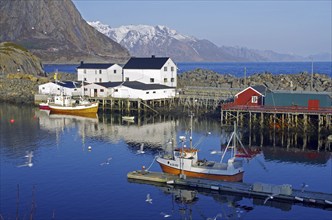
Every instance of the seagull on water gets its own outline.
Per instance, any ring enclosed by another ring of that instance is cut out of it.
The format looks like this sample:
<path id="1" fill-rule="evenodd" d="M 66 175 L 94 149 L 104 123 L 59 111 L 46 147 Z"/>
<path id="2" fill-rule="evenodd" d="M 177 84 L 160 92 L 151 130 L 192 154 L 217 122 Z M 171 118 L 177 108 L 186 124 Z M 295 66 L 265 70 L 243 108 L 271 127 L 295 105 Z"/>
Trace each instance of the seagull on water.
<path id="1" fill-rule="evenodd" d="M 150 194 L 147 194 L 147 197 L 145 201 L 151 204 L 152 204 L 152 197 L 151 199 Z"/>
<path id="2" fill-rule="evenodd" d="M 26 153 L 25 157 L 27 158 L 27 162 L 25 164 L 21 165 L 17 166 L 19 167 L 23 167 L 26 166 L 31 167 L 33 166 L 32 159 L 33 155 L 33 151 L 26 151 Z"/>
<path id="3" fill-rule="evenodd" d="M 144 154 L 145 153 L 144 148 L 144 144 L 143 142 L 140 146 L 140 148 L 141 149 L 137 150 L 137 154 Z"/>
<path id="4" fill-rule="evenodd" d="M 172 216 L 169 214 L 167 214 L 163 212 L 159 213 L 165 217 L 163 218 L 167 218 Z"/>
<path id="5" fill-rule="evenodd" d="M 304 183 L 302 183 L 301 187 L 302 185 L 301 190 L 301 192 L 304 192 L 305 188 L 310 186 Z"/>

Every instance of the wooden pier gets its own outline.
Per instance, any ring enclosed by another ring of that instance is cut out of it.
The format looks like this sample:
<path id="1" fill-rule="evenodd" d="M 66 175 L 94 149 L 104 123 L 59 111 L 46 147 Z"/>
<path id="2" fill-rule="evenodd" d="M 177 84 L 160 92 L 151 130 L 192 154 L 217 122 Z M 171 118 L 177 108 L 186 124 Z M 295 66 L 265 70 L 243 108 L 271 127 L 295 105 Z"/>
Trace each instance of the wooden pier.
<path id="1" fill-rule="evenodd" d="M 287 184 L 281 185 L 275 185 L 263 183 L 254 183 L 252 184 L 240 182 L 232 182 L 218 181 L 195 178 L 180 178 L 179 176 L 158 172 L 154 172 L 142 170 L 130 172 L 127 175 L 128 179 L 138 180 L 157 183 L 163 183 L 168 185 L 181 186 L 191 188 L 198 188 L 235 193 L 247 196 L 256 197 L 268 200 L 268 199 L 283 202 L 294 202 L 308 204 L 314 206 L 321 206 L 331 208 L 332 206 L 332 194 L 323 193 L 297 189 L 293 189 L 291 185 Z"/>

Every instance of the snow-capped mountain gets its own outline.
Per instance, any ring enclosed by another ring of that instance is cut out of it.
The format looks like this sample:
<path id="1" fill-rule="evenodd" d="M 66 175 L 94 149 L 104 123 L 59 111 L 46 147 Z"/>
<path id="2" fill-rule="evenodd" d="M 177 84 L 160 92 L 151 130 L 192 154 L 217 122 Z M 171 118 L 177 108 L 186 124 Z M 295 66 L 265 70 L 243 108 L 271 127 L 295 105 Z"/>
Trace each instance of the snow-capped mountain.
<path id="1" fill-rule="evenodd" d="M 277 53 L 269 50 L 263 51 L 241 47 L 237 47 L 223 46 L 219 47 L 213 43 L 207 40 L 201 40 L 194 37 L 182 34 L 165 26 L 133 25 L 121 26 L 117 28 L 113 28 L 98 21 L 94 22 L 87 22 L 93 27 L 113 40 L 125 47 L 130 52 L 131 56 L 144 57 L 150 57 L 150 55 L 171 57 L 175 62 L 197 62 L 202 61 L 211 62 L 234 61 L 299 61 L 306 60 L 306 58 L 294 55 L 284 54 Z"/>

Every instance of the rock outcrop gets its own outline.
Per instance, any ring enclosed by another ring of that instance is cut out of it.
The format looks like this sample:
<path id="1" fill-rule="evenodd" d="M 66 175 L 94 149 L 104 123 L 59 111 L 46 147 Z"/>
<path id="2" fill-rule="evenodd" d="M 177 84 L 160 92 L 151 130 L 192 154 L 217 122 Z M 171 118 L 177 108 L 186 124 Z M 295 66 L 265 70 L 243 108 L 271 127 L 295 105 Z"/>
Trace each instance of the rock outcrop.
<path id="1" fill-rule="evenodd" d="M 21 73 L 35 75 L 44 76 L 44 72 L 41 60 L 24 48 L 19 45 L 9 42 L 0 43 L 0 75 L 4 76 L 11 73 Z"/>
<path id="2" fill-rule="evenodd" d="M 92 62 L 104 61 L 122 63 L 126 62 L 129 58 L 129 52 L 119 44 L 102 34 L 86 23 L 71 0 L 0 0 L 0 28 L 1 32 L 0 37 L 0 41 L 12 41 L 26 48 L 41 59 L 45 63 L 77 63 L 82 60 Z"/>

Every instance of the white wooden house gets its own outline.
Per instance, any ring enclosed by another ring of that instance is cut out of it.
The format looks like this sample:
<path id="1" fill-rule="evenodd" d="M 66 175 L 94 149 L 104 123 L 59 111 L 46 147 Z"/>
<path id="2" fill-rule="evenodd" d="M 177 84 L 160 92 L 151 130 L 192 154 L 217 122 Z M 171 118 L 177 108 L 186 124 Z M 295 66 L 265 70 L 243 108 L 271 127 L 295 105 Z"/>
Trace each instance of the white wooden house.
<path id="1" fill-rule="evenodd" d="M 99 82 L 108 82 L 119 81 L 123 81 L 122 74 L 122 68 L 120 65 L 112 63 L 84 63 L 83 60 L 77 68 L 78 81 L 82 81 L 90 83 Z"/>
<path id="2" fill-rule="evenodd" d="M 130 58 L 128 62 L 124 65 L 123 70 L 123 81 L 136 81 L 141 82 L 147 84 L 158 84 L 171 87 L 177 87 L 177 67 L 175 63 L 168 57 L 157 57 L 153 56 L 148 58 L 140 58 L 134 57 Z"/>
<path id="3" fill-rule="evenodd" d="M 164 99 L 171 98 L 175 97 L 175 89 L 176 88 L 158 84 L 147 84 L 136 81 L 126 81 L 122 82 L 118 82 L 98 83 L 94 83 L 84 86 L 85 94 L 92 97 L 104 97 L 123 98 L 149 100 Z"/>
<path id="4" fill-rule="evenodd" d="M 75 96 L 80 95 L 82 94 L 81 85 L 80 83 L 71 81 L 58 81 L 56 82 L 50 82 L 43 84 L 39 85 L 38 88 L 39 94 L 55 95 L 59 95 L 62 93 L 65 95 L 70 95 Z"/>

